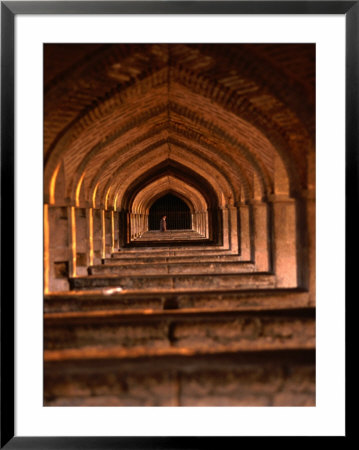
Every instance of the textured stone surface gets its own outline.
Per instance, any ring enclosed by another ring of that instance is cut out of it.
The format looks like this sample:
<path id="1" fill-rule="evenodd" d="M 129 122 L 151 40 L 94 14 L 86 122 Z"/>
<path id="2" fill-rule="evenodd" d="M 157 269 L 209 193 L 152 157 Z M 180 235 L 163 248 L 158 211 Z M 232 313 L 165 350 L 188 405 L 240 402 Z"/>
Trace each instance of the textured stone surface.
<path id="1" fill-rule="evenodd" d="M 315 406 L 315 44 L 45 44 L 44 49 L 44 267 L 45 300 L 44 337 L 44 394 L 46 406 Z M 170 193 L 186 204 L 192 229 L 148 232 L 152 204 Z"/>
<path id="2" fill-rule="evenodd" d="M 289 352 L 247 352 L 234 355 L 222 354 L 183 356 L 157 356 L 153 360 L 143 357 L 121 360 L 111 359 L 101 359 L 101 365 L 94 365 L 88 360 L 78 360 L 76 365 L 55 359 L 45 364 L 45 405 L 132 406 L 280 406 L 315 406 L 315 383 L 314 354 L 311 350 L 301 351 L 293 350 Z"/>
<path id="3" fill-rule="evenodd" d="M 191 348 L 219 347 L 225 349 L 227 345 L 236 345 L 243 349 L 257 349 L 275 347 L 315 347 L 315 331 L 314 312 L 312 308 L 302 309 L 278 310 L 268 311 L 264 310 L 230 311 L 196 309 L 185 311 L 126 311 L 83 312 L 51 314 L 45 316 L 44 336 L 46 349 L 65 348 L 77 348 L 95 346 L 151 347 L 156 346 L 166 348 L 172 346 Z"/>

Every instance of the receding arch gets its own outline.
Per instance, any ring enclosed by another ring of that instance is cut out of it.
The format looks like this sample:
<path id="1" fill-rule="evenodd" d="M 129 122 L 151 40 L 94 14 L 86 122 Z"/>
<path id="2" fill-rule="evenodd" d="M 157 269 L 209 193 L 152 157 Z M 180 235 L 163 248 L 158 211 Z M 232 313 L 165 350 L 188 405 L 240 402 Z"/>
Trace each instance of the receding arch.
<path id="1" fill-rule="evenodd" d="M 182 181 L 186 185 L 190 186 L 197 190 L 205 200 L 207 206 L 208 222 L 208 235 L 210 240 L 217 242 L 221 241 L 220 228 L 220 217 L 219 212 L 220 198 L 218 198 L 218 193 L 214 190 L 212 185 L 203 177 L 198 173 L 194 172 L 190 168 L 172 160 L 165 160 L 153 167 L 141 176 L 135 178 L 133 182 L 128 186 L 121 198 L 121 202 L 117 209 L 123 213 L 121 214 L 126 214 L 131 211 L 131 207 L 136 196 L 148 185 L 165 176 L 172 177 Z M 121 231 L 123 235 L 129 237 L 128 229 L 129 223 L 123 220 Z"/>
<path id="2" fill-rule="evenodd" d="M 168 192 L 173 192 L 187 203 L 192 212 L 197 211 L 203 211 L 207 210 L 208 206 L 202 194 L 195 188 L 172 176 L 166 175 L 145 186 L 134 198 L 130 208 L 130 212 L 148 214 L 149 208 L 156 199 Z"/>
<path id="3" fill-rule="evenodd" d="M 154 200 L 149 208 L 149 216 L 148 220 L 149 226 L 149 230 L 156 230 L 160 229 L 160 221 L 163 216 L 166 216 L 167 220 L 167 230 L 187 229 L 191 229 L 191 210 L 184 198 L 183 199 L 176 193 L 172 191 L 169 191 Z"/>
<path id="4" fill-rule="evenodd" d="M 179 114 L 181 108 L 176 107 L 176 102 L 172 101 L 169 107 L 170 109 L 175 110 L 176 114 Z M 144 112 L 142 115 L 142 123 L 145 124 L 150 116 L 152 114 L 148 115 L 148 112 Z M 159 109 L 156 110 L 162 113 L 163 113 L 166 107 L 165 105 L 159 105 Z M 138 126 L 138 121 L 134 120 L 131 119 L 132 126 Z M 129 130 L 130 125 L 125 125 L 123 128 L 123 132 L 125 132 Z M 216 126 L 215 129 L 208 121 L 208 127 L 214 129 L 212 130 L 216 130 Z M 188 111 L 187 116 L 191 115 L 193 116 L 192 112 Z M 191 95 L 196 95 L 192 93 L 191 93 Z M 156 107 L 152 109 L 156 109 L 158 107 Z M 46 188 L 46 182 L 45 184 L 45 190 Z M 278 137 L 277 141 L 279 142 L 278 139 L 280 140 Z M 75 184 L 76 186 L 76 182 L 75 180 Z M 202 121 L 204 124 L 205 122 Z M 150 112 L 153 113 L 153 112 L 154 111 Z M 101 146 L 101 144 L 98 145 Z M 291 163 L 290 166 L 292 165 Z"/>

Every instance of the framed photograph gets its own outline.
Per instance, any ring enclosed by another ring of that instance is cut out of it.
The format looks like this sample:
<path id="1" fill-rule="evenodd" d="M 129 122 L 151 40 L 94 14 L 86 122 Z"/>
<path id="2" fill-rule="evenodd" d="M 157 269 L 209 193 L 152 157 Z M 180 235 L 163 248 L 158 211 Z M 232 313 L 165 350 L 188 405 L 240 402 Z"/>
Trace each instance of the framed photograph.
<path id="1" fill-rule="evenodd" d="M 1 2 L 1 258 L 1 448 L 199 448 L 246 436 L 347 436 L 346 422 L 345 325 L 346 297 L 352 288 L 349 270 L 355 248 L 358 219 L 348 216 L 348 205 L 356 204 L 358 191 L 358 2 L 317 2 L 170 1 L 166 2 Z"/>

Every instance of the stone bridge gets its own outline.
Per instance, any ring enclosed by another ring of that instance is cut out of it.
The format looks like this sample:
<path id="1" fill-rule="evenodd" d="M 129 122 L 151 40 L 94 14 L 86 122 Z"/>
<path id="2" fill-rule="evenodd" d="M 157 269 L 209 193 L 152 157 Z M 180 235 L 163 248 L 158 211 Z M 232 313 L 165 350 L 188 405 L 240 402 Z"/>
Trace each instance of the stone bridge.
<path id="1" fill-rule="evenodd" d="M 315 406 L 315 46 L 310 44 L 45 44 L 44 53 L 44 401 L 46 405 L 123 406 Z M 159 217 L 167 216 L 167 231 L 159 231 Z"/>

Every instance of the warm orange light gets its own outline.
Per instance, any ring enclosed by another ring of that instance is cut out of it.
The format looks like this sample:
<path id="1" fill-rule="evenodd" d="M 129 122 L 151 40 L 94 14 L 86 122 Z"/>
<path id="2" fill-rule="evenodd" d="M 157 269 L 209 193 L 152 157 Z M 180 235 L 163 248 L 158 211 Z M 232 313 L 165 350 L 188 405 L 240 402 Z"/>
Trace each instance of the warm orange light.
<path id="1" fill-rule="evenodd" d="M 57 177 L 61 164 L 61 162 L 60 161 L 54 171 L 50 181 L 50 203 L 51 205 L 55 204 L 55 193 L 56 181 Z"/>
<path id="2" fill-rule="evenodd" d="M 109 187 L 109 189 L 107 191 L 105 199 L 105 208 L 107 211 L 108 205 L 108 199 L 111 189 L 111 187 Z"/>
<path id="3" fill-rule="evenodd" d="M 76 206 L 78 207 L 79 205 L 79 200 L 81 188 L 85 173 L 86 172 L 84 172 L 79 180 L 76 188 L 75 197 Z"/>
<path id="4" fill-rule="evenodd" d="M 50 271 L 49 262 L 49 242 L 50 238 L 49 233 L 49 226 L 48 209 L 48 205 L 44 203 L 44 292 L 46 295 L 49 291 L 49 269 Z"/>
<path id="5" fill-rule="evenodd" d="M 94 255 L 93 236 L 93 209 L 91 208 L 89 208 L 89 251 L 90 265 L 93 265 Z"/>
<path id="6" fill-rule="evenodd" d="M 114 245 L 115 247 L 114 238 L 114 211 L 111 211 L 111 244 L 112 252 L 114 252 Z"/>
<path id="7" fill-rule="evenodd" d="M 118 193 L 117 193 L 114 200 L 114 211 L 118 210 L 117 209 L 117 203 Z"/>
<path id="8" fill-rule="evenodd" d="M 101 214 L 102 230 L 102 258 L 105 258 L 106 252 L 106 238 L 105 221 L 105 211 L 103 210 L 101 210 Z"/>
<path id="9" fill-rule="evenodd" d="M 75 277 L 76 275 L 76 220 L 75 211 L 76 213 L 75 207 L 71 206 L 71 223 L 72 241 L 72 246 L 71 244 L 72 251 L 72 276 Z"/>
<path id="10" fill-rule="evenodd" d="M 93 192 L 92 199 L 93 208 L 96 208 L 96 196 L 99 184 L 100 183 L 97 183 Z"/>

